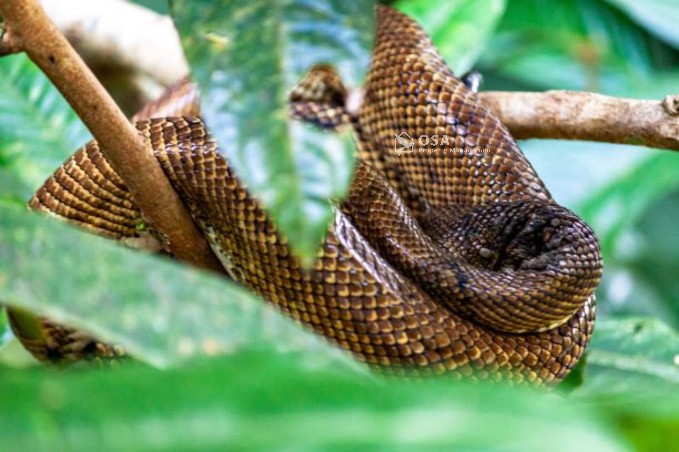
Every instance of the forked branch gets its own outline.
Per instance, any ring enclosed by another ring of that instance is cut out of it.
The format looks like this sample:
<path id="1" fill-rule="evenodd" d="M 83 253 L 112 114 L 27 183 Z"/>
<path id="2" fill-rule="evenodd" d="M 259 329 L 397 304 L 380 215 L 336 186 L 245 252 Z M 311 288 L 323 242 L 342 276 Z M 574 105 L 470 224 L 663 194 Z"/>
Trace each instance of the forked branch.
<path id="1" fill-rule="evenodd" d="M 0 4 L 0 14 L 4 19 L 7 33 L 11 38 L 11 45 L 26 52 L 30 59 L 44 72 L 73 108 L 97 140 L 101 148 L 113 167 L 126 182 L 132 196 L 139 207 L 146 221 L 160 234 L 173 254 L 181 261 L 203 268 L 223 272 L 222 267 L 169 182 L 141 135 L 125 116 L 64 37 L 45 14 L 37 0 L 2 0 Z"/>

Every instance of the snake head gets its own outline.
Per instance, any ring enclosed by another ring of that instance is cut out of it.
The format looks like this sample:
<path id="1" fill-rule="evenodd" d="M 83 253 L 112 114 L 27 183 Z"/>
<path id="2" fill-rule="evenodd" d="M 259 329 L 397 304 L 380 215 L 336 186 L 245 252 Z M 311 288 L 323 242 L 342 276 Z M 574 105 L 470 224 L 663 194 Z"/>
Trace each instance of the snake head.
<path id="1" fill-rule="evenodd" d="M 424 231 L 435 241 L 437 249 L 445 250 L 448 262 L 456 262 L 454 275 L 444 270 L 431 281 L 430 291 L 436 293 L 453 309 L 496 330 L 515 333 L 543 331 L 562 325 L 579 310 L 593 295 L 602 275 L 602 258 L 597 238 L 591 228 L 567 209 L 553 203 L 520 201 L 511 203 L 500 203 L 463 209 L 451 206 L 439 210 L 423 220 Z M 453 279 L 460 290 L 454 293 L 446 289 Z"/>

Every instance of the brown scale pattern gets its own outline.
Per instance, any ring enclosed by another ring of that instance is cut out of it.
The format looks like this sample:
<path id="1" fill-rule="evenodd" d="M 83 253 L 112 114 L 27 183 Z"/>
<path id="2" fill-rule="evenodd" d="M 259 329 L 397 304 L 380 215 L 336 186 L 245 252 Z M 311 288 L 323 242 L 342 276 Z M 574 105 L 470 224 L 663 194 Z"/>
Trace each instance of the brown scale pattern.
<path id="1" fill-rule="evenodd" d="M 136 225 L 141 221 L 141 213 L 131 199 L 124 182 L 112 169 L 109 163 L 101 153 L 96 142 L 91 142 L 86 147 L 79 150 L 70 158 L 43 184 L 30 201 L 29 206 L 34 209 L 45 211 L 63 218 L 96 234 L 115 239 L 136 236 Z"/>
<path id="2" fill-rule="evenodd" d="M 584 348 L 593 315 L 593 306 L 589 301 L 559 329 L 532 335 L 507 335 L 483 329 L 444 308 L 393 267 L 371 246 L 346 213 L 347 205 L 337 215 L 334 227 L 319 253 L 314 269 L 310 271 L 302 269 L 255 200 L 249 196 L 219 153 L 198 118 L 172 118 L 138 124 L 154 143 L 166 143 L 156 155 L 172 181 L 204 228 L 211 227 L 216 245 L 228 252 L 232 265 L 241 270 L 233 277 L 275 304 L 292 317 L 356 354 L 359 359 L 375 365 L 388 366 L 391 370 L 415 367 L 433 372 L 455 370 L 464 375 L 483 377 L 510 375 L 514 380 L 549 381 L 564 375 Z M 359 165 L 352 188 L 377 179 L 389 191 L 382 178 L 367 165 Z M 192 165 L 187 168 L 187 156 L 191 149 L 201 149 L 200 158 L 191 158 Z M 399 207 L 383 200 L 378 216 Z"/>
<path id="3" fill-rule="evenodd" d="M 593 232 L 569 211 L 557 205 L 526 201 L 480 205 L 449 205 L 445 208 L 436 208 L 418 222 L 399 196 L 381 177 L 358 177 L 344 206 L 345 211 L 369 243 L 388 261 L 440 302 L 456 312 L 494 329 L 506 332 L 525 332 L 546 330 L 561 324 L 579 310 L 592 293 L 600 277 L 600 258 Z"/>
<path id="4" fill-rule="evenodd" d="M 331 130 L 350 122 L 357 132 L 361 157 L 349 196 L 340 207 L 313 269 L 303 269 L 263 210 L 233 173 L 199 118 L 190 116 L 148 120 L 137 123 L 174 186 L 209 239 L 231 277 L 255 291 L 295 319 L 356 355 L 358 359 L 390 372 L 449 373 L 454 377 L 487 378 L 546 383 L 561 380 L 578 361 L 592 332 L 595 311 L 593 293 L 602 272 L 598 244 L 591 230 L 572 214 L 555 203 L 504 127 L 447 68 L 422 30 L 410 19 L 388 8 L 380 6 L 373 63 L 367 79 L 364 102 L 358 117 L 352 117 L 342 109 L 346 92 L 328 67 L 311 74 L 292 94 L 291 114 Z M 35 196 L 30 205 L 114 238 L 136 237 L 139 214 L 121 182 L 93 142 L 64 164 Z M 111 355 L 113 350 L 100 343 L 73 339 L 75 332 L 44 321 L 46 342 L 28 344 L 38 356 L 56 356 Z M 403 131 L 414 137 L 434 134 L 447 137 L 448 143 L 398 155 L 394 151 L 394 135 Z M 196 91 L 183 83 L 140 115 L 146 119 L 158 111 L 171 112 L 174 92 L 180 99 L 180 113 L 197 113 L 188 100 Z M 490 152 L 469 154 L 443 153 L 444 148 L 487 148 Z M 20 338 L 22 325 L 12 322 Z"/>
<path id="5" fill-rule="evenodd" d="M 363 158 L 384 172 L 416 215 L 433 207 L 451 204 L 478 204 L 526 199 L 551 200 L 550 195 L 505 128 L 466 86 L 455 77 L 435 49 L 428 37 L 415 22 L 403 15 L 381 8 L 378 17 L 377 33 L 372 65 L 368 75 L 360 118 Z M 405 131 L 413 138 L 424 136 L 448 137 L 448 144 L 418 146 L 420 151 L 397 156 L 394 152 L 374 152 L 375 148 L 382 150 L 393 150 L 394 135 Z M 477 156 L 450 155 L 450 149 L 457 150 L 489 149 Z"/>

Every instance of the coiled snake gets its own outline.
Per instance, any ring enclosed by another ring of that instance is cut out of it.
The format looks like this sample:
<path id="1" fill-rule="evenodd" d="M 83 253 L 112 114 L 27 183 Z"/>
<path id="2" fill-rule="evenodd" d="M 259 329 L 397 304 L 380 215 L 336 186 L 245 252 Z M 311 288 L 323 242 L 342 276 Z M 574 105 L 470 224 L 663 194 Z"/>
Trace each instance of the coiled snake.
<path id="1" fill-rule="evenodd" d="M 180 116 L 138 121 L 137 127 L 149 141 L 159 162 L 231 277 L 258 293 L 293 318 L 372 365 L 395 371 L 414 368 L 427 374 L 451 371 L 451 375 L 547 383 L 560 380 L 576 365 L 594 328 L 594 292 L 601 275 L 602 264 L 597 239 L 589 227 L 566 209 L 556 204 L 503 125 L 447 67 L 424 32 L 411 19 L 386 7 L 379 7 L 376 43 L 359 114 L 353 116 L 345 110 L 345 90 L 329 67 L 315 70 L 291 93 L 290 110 L 295 117 L 332 129 L 348 124 L 356 131 L 359 159 L 348 198 L 337 207 L 334 222 L 311 270 L 302 267 L 256 200 L 252 199 L 222 156 L 195 111 L 195 90 L 186 82 L 174 87 L 163 99 L 146 107 L 139 117 L 172 114 Z M 135 226 L 141 217 L 123 183 L 93 141 L 78 151 L 48 179 L 30 202 L 31 208 L 51 212 L 100 235 L 126 241 L 140 235 Z M 25 319 L 9 310 L 16 334 L 37 357 L 50 361 L 117 354 L 117 349 L 40 318 L 39 335 L 25 327 Z M 410 137 L 439 137 L 395 154 L 394 137 L 405 132 Z"/>

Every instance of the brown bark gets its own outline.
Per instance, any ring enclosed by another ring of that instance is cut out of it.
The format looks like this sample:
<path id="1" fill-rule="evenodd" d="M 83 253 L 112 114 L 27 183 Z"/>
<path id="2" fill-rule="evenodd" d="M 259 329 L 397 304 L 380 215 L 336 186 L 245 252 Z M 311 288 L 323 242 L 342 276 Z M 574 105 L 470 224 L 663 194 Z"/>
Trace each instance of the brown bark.
<path id="1" fill-rule="evenodd" d="M 144 140 L 135 127 L 131 124 L 63 36 L 45 14 L 37 0 L 2 0 L 0 4 L 0 15 L 4 18 L 6 27 L 14 43 L 19 45 L 50 79 L 71 105 L 97 140 L 112 166 L 125 180 L 132 195 L 148 223 L 165 238 L 171 251 L 179 260 L 203 268 L 223 272 L 222 267 L 169 182 Z"/>
<path id="2" fill-rule="evenodd" d="M 12 33 L 7 30 L 0 29 L 0 56 L 2 56 L 21 52 L 22 50 L 19 44 Z"/>
<path id="3" fill-rule="evenodd" d="M 679 150 L 679 96 L 668 96 L 663 101 L 641 100 L 618 98 L 593 93 L 565 91 L 548 91 L 540 93 L 520 92 L 483 92 L 479 94 L 483 102 L 496 112 L 515 138 L 519 139 L 536 138 L 569 139 L 643 145 L 651 147 L 675 150 Z"/>

